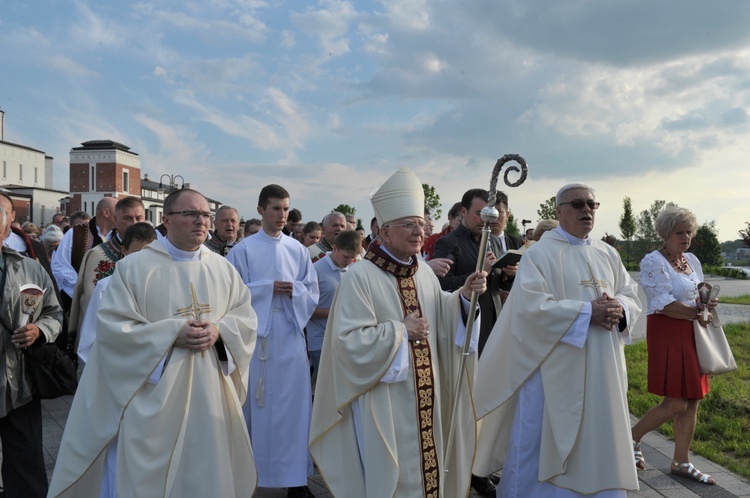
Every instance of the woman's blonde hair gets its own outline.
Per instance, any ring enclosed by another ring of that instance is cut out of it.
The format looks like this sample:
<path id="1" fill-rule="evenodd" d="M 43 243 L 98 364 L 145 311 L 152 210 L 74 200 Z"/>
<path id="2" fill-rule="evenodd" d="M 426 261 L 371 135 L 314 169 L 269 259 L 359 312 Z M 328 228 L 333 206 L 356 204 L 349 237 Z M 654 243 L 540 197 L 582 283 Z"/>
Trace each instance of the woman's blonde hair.
<path id="1" fill-rule="evenodd" d="M 676 225 L 683 223 L 689 223 L 691 227 L 691 235 L 693 236 L 697 233 L 698 225 L 696 217 L 690 210 L 673 205 L 667 205 L 657 216 L 654 227 L 659 237 L 665 240 L 672 235 L 675 229 Z"/>

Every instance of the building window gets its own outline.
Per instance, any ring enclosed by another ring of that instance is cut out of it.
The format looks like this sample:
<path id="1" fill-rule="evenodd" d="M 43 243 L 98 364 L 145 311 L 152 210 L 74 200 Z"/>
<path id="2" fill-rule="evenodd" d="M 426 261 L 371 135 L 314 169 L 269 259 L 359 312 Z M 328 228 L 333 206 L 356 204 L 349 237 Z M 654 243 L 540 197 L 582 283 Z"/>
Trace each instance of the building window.
<path id="1" fill-rule="evenodd" d="M 127 170 L 123 170 L 122 175 L 122 191 L 126 193 L 129 193 L 129 173 Z"/>
<path id="2" fill-rule="evenodd" d="M 34 183 L 37 184 L 38 184 L 38 167 L 35 167 L 34 170 Z"/>
<path id="3" fill-rule="evenodd" d="M 91 164 L 90 167 L 90 191 L 95 191 L 95 164 Z"/>
<path id="4" fill-rule="evenodd" d="M 23 165 L 21 164 L 19 164 L 19 182 L 23 183 Z"/>
<path id="5" fill-rule="evenodd" d="M 3 179 L 6 179 L 7 177 L 7 161 L 3 161 Z"/>

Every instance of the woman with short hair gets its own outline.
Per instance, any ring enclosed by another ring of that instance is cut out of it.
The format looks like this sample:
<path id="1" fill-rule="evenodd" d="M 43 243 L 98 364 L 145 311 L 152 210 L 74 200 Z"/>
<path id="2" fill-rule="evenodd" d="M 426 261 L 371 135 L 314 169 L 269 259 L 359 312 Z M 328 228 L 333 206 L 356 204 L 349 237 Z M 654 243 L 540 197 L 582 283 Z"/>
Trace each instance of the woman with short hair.
<path id="1" fill-rule="evenodd" d="M 698 320 L 704 325 L 702 313 L 704 307 L 699 301 L 698 286 L 704 279 L 700 262 L 696 256 L 687 252 L 698 227 L 695 215 L 687 209 L 669 205 L 656 217 L 655 228 L 663 243 L 662 247 L 646 255 L 640 264 L 640 283 L 648 300 L 647 333 L 648 359 L 648 391 L 664 398 L 661 403 L 651 408 L 632 429 L 635 463 L 637 469 L 646 470 L 646 465 L 640 446 L 641 437 L 669 420 L 673 419 L 675 446 L 670 472 L 706 484 L 715 484 L 715 479 L 693 467 L 689 460 L 689 451 L 695 429 L 699 402 L 709 391 L 709 377 L 701 375 L 694 341 L 693 320 Z M 717 303 L 715 299 L 707 304 L 709 312 L 713 312 Z"/>

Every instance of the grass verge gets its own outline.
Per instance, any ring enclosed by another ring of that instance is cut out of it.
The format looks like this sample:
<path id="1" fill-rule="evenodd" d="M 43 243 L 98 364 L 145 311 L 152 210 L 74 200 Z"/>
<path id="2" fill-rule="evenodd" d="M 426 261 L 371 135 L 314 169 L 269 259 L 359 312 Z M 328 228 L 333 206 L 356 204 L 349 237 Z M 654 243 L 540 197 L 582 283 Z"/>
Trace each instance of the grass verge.
<path id="1" fill-rule="evenodd" d="M 750 294 L 745 295 L 730 297 L 725 297 L 719 296 L 719 303 L 730 304 L 746 305 L 750 305 Z"/>
<path id="2" fill-rule="evenodd" d="M 750 478 L 750 323 L 736 323 L 726 325 L 724 329 L 739 369 L 729 374 L 711 377 L 711 390 L 701 403 L 698 412 L 698 420 L 691 450 L 700 455 L 742 476 Z M 628 398 L 630 411 L 639 418 L 649 409 L 660 402 L 662 398 L 647 392 L 647 350 L 645 341 L 641 341 L 626 348 L 625 353 L 627 362 L 629 383 Z M 659 432 L 673 439 L 673 423 L 669 421 L 658 428 Z"/>

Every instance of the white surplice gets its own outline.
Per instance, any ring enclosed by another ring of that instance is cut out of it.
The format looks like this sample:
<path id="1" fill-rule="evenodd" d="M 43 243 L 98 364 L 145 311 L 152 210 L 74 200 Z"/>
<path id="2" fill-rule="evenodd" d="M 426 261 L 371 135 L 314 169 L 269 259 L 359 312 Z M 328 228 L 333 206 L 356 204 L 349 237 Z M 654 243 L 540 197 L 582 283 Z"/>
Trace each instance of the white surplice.
<path id="1" fill-rule="evenodd" d="M 488 341 L 479 364 L 476 397 L 477 414 L 482 422 L 474 473 L 485 475 L 505 466 L 498 496 L 509 497 L 539 496 L 543 497 L 594 496 L 625 496 L 625 490 L 638 490 L 638 480 L 633 460 L 627 399 L 627 377 L 623 347 L 630 339 L 630 328 L 641 312 L 635 283 L 627 273 L 616 250 L 600 240 L 577 239 L 559 228 L 547 233 L 524 253 L 512 291 Z M 610 331 L 590 323 L 591 301 L 597 298 L 599 292 L 619 300 L 626 312 L 626 329 Z"/>
<path id="2" fill-rule="evenodd" d="M 244 410 L 251 437 L 260 487 L 289 487 L 304 486 L 313 469 L 307 446 L 310 422 L 311 400 L 310 370 L 304 334 L 304 329 L 317 305 L 319 296 L 316 273 L 313 267 L 308 250 L 296 240 L 283 234 L 272 238 L 262 230 L 251 237 L 245 238 L 228 253 L 227 259 L 237 269 L 252 295 L 254 309 L 258 316 L 258 345 L 251 361 L 249 381 L 250 392 Z M 277 295 L 273 293 L 274 281 L 294 282 L 293 296 Z"/>
<path id="3" fill-rule="evenodd" d="M 105 468 L 108 456 L 116 456 L 114 489 L 118 498 L 150 496 L 200 496 L 245 497 L 253 493 L 257 481 L 250 443 L 241 408 L 247 393 L 246 378 L 255 342 L 256 318 L 251 306 L 249 293 L 235 270 L 221 257 L 204 248 L 200 248 L 200 259 L 193 261 L 174 261 L 163 245 L 158 241 L 119 262 L 103 297 L 98 317 L 95 341 L 68 418 L 48 496 L 81 497 L 99 497 L 100 493 Z M 202 307 L 202 317 L 217 325 L 222 343 L 203 354 L 172 346 L 189 317 L 184 313 L 188 307 Z M 223 347 L 235 368 L 226 371 L 219 358 L 218 347 Z"/>

